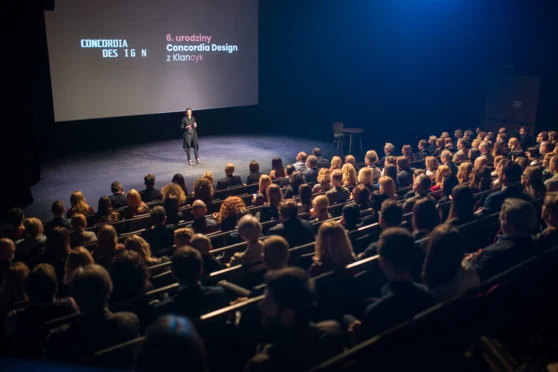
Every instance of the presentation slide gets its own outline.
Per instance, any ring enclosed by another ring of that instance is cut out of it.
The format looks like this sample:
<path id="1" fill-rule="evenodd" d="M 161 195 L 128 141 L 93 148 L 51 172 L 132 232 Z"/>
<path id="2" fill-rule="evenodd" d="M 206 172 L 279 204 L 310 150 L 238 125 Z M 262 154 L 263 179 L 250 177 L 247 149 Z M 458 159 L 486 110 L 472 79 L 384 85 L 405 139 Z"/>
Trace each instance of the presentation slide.
<path id="1" fill-rule="evenodd" d="M 258 104 L 258 0 L 57 0 L 54 11 L 45 11 L 46 29 L 55 118 L 56 122 L 185 111 L 187 107 L 197 110 L 254 105 Z"/>

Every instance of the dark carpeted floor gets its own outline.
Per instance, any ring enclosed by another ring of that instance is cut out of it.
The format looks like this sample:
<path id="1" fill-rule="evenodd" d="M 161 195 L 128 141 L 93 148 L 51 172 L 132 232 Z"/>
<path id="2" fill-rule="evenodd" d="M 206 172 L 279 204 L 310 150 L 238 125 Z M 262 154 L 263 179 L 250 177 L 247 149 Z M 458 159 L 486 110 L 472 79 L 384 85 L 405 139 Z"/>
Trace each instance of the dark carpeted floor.
<path id="1" fill-rule="evenodd" d="M 98 199 L 104 195 L 110 195 L 110 184 L 117 180 L 121 182 L 125 192 L 133 188 L 140 190 L 144 188 L 143 177 L 150 172 L 157 176 L 157 187 L 161 187 L 168 183 L 176 173 L 182 173 L 190 191 L 195 180 L 207 171 L 211 171 L 216 181 L 224 176 L 225 165 L 231 161 L 236 167 L 236 173 L 244 181 L 249 173 L 248 166 L 252 160 L 257 160 L 263 172 L 269 172 L 272 158 L 276 156 L 281 157 L 285 166 L 294 162 L 297 153 L 302 150 L 310 154 L 314 146 L 320 147 L 328 159 L 339 152 L 331 146 L 331 142 L 325 143 L 307 139 L 273 136 L 215 136 L 200 138 L 200 164 L 187 165 L 186 156 L 182 148 L 182 139 L 176 139 L 126 147 L 64 158 L 43 165 L 41 172 L 42 180 L 32 188 L 34 203 L 25 209 L 26 216 L 33 216 L 45 221 L 51 219 L 50 207 L 53 201 L 62 200 L 68 209 L 70 204 L 69 199 L 72 192 L 79 189 L 83 192 L 88 203 L 96 210 Z"/>

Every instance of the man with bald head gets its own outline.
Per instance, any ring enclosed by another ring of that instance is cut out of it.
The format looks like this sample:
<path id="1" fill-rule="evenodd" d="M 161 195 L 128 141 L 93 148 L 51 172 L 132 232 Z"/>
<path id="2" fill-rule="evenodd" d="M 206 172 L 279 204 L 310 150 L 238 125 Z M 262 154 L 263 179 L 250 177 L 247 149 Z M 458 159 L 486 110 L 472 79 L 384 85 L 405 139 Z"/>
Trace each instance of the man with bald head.
<path id="1" fill-rule="evenodd" d="M 202 200 L 198 199 L 193 202 L 192 208 L 192 214 L 194 219 L 191 228 L 197 233 L 204 234 L 208 234 L 214 232 L 218 230 L 217 224 L 215 220 L 211 215 L 207 216 L 207 208 L 205 203 Z"/>
<path id="2" fill-rule="evenodd" d="M 222 190 L 226 189 L 230 187 L 242 185 L 242 182 L 240 176 L 234 176 L 235 169 L 234 164 L 230 163 L 228 163 L 225 168 L 225 171 L 226 177 L 218 181 L 216 188 L 218 190 Z"/>

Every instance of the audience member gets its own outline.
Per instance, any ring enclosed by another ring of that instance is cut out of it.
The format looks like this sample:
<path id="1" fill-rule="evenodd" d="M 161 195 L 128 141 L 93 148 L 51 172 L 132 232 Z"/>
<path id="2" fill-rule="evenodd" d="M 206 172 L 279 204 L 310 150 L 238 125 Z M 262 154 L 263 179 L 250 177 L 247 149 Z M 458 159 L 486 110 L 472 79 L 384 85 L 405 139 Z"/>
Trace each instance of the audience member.
<path id="1" fill-rule="evenodd" d="M 42 263 L 49 264 L 55 270 L 56 276 L 58 279 L 58 286 L 62 286 L 64 276 L 66 260 L 71 250 L 68 230 L 63 227 L 57 227 L 49 232 L 46 242 L 44 251 L 31 263 L 31 267 Z"/>
<path id="2" fill-rule="evenodd" d="M 290 182 L 290 186 L 287 187 L 283 196 L 285 199 L 297 197 L 299 195 L 300 187 L 301 185 L 305 183 L 304 174 L 300 171 L 296 171 L 292 174 Z"/>
<path id="3" fill-rule="evenodd" d="M 407 158 L 403 156 L 397 158 L 397 171 L 398 169 L 397 178 L 398 183 L 400 188 L 411 186 L 413 183 L 413 172 L 410 167 L 410 164 Z"/>
<path id="4" fill-rule="evenodd" d="M 14 259 L 15 251 L 15 246 L 14 242 L 10 239 L 6 238 L 0 238 L 0 289 L 2 288 L 2 284 L 4 280 L 4 276 L 8 269 L 11 265 Z"/>
<path id="5" fill-rule="evenodd" d="M 119 212 L 114 211 L 109 196 L 103 196 L 98 200 L 98 205 L 97 212 L 95 218 L 95 224 L 105 223 L 113 221 L 120 219 L 120 215 Z"/>
<path id="6" fill-rule="evenodd" d="M 232 163 L 228 163 L 225 168 L 225 171 L 226 177 L 218 181 L 216 186 L 216 190 L 223 190 L 229 188 L 229 187 L 238 186 L 242 185 L 242 180 L 241 182 L 240 176 L 234 176 L 235 168 L 233 164 Z"/>
<path id="7" fill-rule="evenodd" d="M 524 192 L 529 195 L 533 199 L 537 199 L 544 198 L 547 190 L 544 183 L 543 174 L 540 168 L 530 166 L 522 173 L 521 184 L 524 188 Z"/>
<path id="8" fill-rule="evenodd" d="M 282 159 L 278 157 L 276 157 L 272 159 L 272 169 L 270 173 L 270 178 L 271 176 L 272 180 L 277 178 L 286 177 L 287 175 L 282 163 Z"/>
<path id="9" fill-rule="evenodd" d="M 70 234 L 70 244 L 73 248 L 73 246 L 85 245 L 97 241 L 97 237 L 93 231 L 86 231 L 87 223 L 86 217 L 80 213 L 74 213 L 71 218 L 71 225 L 73 230 Z"/>
<path id="10" fill-rule="evenodd" d="M 473 171 L 473 166 L 471 162 L 465 161 L 459 165 L 458 169 L 457 178 L 459 182 L 461 184 L 470 182 L 472 173 Z"/>
<path id="11" fill-rule="evenodd" d="M 282 191 L 279 185 L 273 184 L 268 187 L 267 192 L 267 197 L 269 201 L 269 204 L 265 205 L 260 209 L 259 216 L 261 223 L 266 222 L 271 220 L 275 220 L 279 219 L 279 207 L 283 199 Z"/>
<path id="12" fill-rule="evenodd" d="M 546 225 L 546 229 L 538 235 L 539 243 L 539 247 L 542 249 L 548 249 L 557 245 L 558 245 L 558 192 L 548 192 L 545 197 L 542 209 L 542 218 Z"/>
<path id="13" fill-rule="evenodd" d="M 299 214 L 305 213 L 309 213 L 312 207 L 312 200 L 313 196 L 312 189 L 308 184 L 304 184 L 299 187 L 299 197 L 298 208 Z"/>
<path id="14" fill-rule="evenodd" d="M 213 186 L 212 182 L 207 179 L 202 177 L 197 179 L 194 184 L 194 189 L 193 191 L 195 200 L 202 200 L 207 206 L 213 202 Z"/>
<path id="15" fill-rule="evenodd" d="M 366 152 L 365 157 L 365 164 L 367 168 L 371 169 L 372 173 L 372 176 L 373 180 L 378 180 L 381 176 L 381 172 L 379 168 L 377 166 L 378 160 L 378 156 L 375 150 L 370 150 Z"/>
<path id="16" fill-rule="evenodd" d="M 296 157 L 296 162 L 292 164 L 295 167 L 295 171 L 299 171 L 303 174 L 307 169 L 307 165 L 306 163 L 308 155 L 304 152 L 299 152 Z"/>
<path id="17" fill-rule="evenodd" d="M 330 190 L 333 187 L 331 181 L 331 171 L 327 168 L 321 168 L 318 173 L 317 179 L 317 183 L 313 186 L 312 191 L 313 193 L 317 193 L 326 192 Z"/>
<path id="18" fill-rule="evenodd" d="M 113 287 L 111 279 L 106 269 L 98 265 L 87 265 L 76 270 L 73 277 L 72 288 L 73 297 L 79 308 L 80 316 L 76 321 L 51 331 L 46 341 L 44 356 L 45 361 L 53 363 L 64 363 L 78 365 L 94 365 L 94 354 L 98 351 L 114 345 L 128 341 L 138 337 L 140 325 L 138 317 L 134 314 L 124 312 L 112 313 L 107 306 Z"/>
<path id="19" fill-rule="evenodd" d="M 154 174 L 149 174 L 144 177 L 144 181 L 145 189 L 140 192 L 141 199 L 146 203 L 151 202 L 157 200 L 162 200 L 162 194 L 160 190 L 155 188 L 156 178 Z"/>
<path id="20" fill-rule="evenodd" d="M 423 139 L 424 140 L 420 140 L 417 147 L 418 149 L 417 158 L 416 161 L 425 160 L 426 157 L 429 156 L 428 145 L 428 141 Z"/>
<path id="21" fill-rule="evenodd" d="M 107 271 L 110 271 L 114 257 L 115 257 L 118 247 L 119 249 L 116 231 L 114 227 L 110 225 L 104 225 L 97 234 L 97 245 L 92 254 L 96 264 L 103 266 Z"/>
<path id="22" fill-rule="evenodd" d="M 322 152 L 320 148 L 316 147 L 312 150 L 312 155 L 316 157 L 317 159 L 317 167 L 318 169 L 325 168 L 329 169 L 330 165 L 330 161 L 326 158 L 322 156 Z"/>
<path id="23" fill-rule="evenodd" d="M 532 235 L 535 231 L 537 223 L 537 217 L 535 207 L 528 201 L 513 197 L 509 197 L 502 201 L 500 216 L 500 220 L 502 235 L 498 236 L 497 242 L 485 248 L 477 255 L 472 258 L 476 270 L 481 280 L 484 281 L 532 256 L 536 251 L 536 241 Z"/>
<path id="24" fill-rule="evenodd" d="M 214 217 L 219 226 L 221 231 L 230 231 L 235 229 L 237 222 L 237 217 L 240 211 L 246 209 L 246 206 L 244 202 L 240 197 L 236 196 L 229 196 L 222 202 L 219 213 L 214 213 Z"/>
<path id="25" fill-rule="evenodd" d="M 108 196 L 111 201 L 113 208 L 119 208 L 127 206 L 126 197 L 124 193 L 122 184 L 118 181 L 114 181 L 111 185 L 111 189 L 112 195 Z M 83 214 L 92 213 L 90 212 L 86 212 L 81 208 L 75 211 Z M 86 201 L 83 199 L 84 203 Z M 73 203 L 72 206 L 73 208 Z M 72 216 L 67 216 L 70 217 Z"/>
<path id="26" fill-rule="evenodd" d="M 247 178 L 246 184 L 249 185 L 255 183 L 259 183 L 260 178 L 262 174 L 261 172 L 260 174 L 260 167 L 259 163 L 255 160 L 254 160 L 250 162 L 249 167 L 249 174 Z"/>
<path id="27" fill-rule="evenodd" d="M 343 175 L 342 171 L 337 169 L 331 173 L 331 177 L 333 188 L 326 192 L 325 196 L 326 195 L 331 205 L 338 203 L 342 203 L 350 198 L 350 193 L 348 189 L 343 186 Z"/>
<path id="28" fill-rule="evenodd" d="M 464 259 L 464 250 L 459 233 L 459 230 L 447 224 L 441 224 L 433 230 L 426 242 L 426 255 L 423 272 L 424 280 L 424 284 L 429 288 L 432 295 L 436 301 L 441 302 L 447 301 L 466 292 L 468 290 L 481 284 L 480 280 L 475 270 L 469 261 Z"/>
<path id="29" fill-rule="evenodd" d="M 142 200 L 139 192 L 134 189 L 130 189 L 126 196 L 127 207 L 122 213 L 125 218 L 131 218 L 137 215 L 143 214 L 148 212 L 149 208 Z"/>
<path id="30" fill-rule="evenodd" d="M 413 211 L 414 205 L 417 200 L 423 198 L 431 198 L 434 202 L 434 199 L 430 196 L 428 194 L 430 190 L 431 183 L 431 179 L 425 174 L 423 175 L 419 175 L 415 180 L 413 184 L 414 197 L 409 198 L 404 202 L 403 207 L 404 213 L 409 213 Z"/>
<path id="31" fill-rule="evenodd" d="M 325 221 L 333 217 L 328 211 L 329 205 L 329 201 L 326 195 L 318 195 L 313 199 L 312 204 L 312 208 L 310 214 L 312 218 L 312 222 Z"/>
<path id="32" fill-rule="evenodd" d="M 315 183 L 317 182 L 318 170 L 318 160 L 314 155 L 310 155 L 307 159 L 306 166 L 307 164 L 307 169 L 304 173 L 304 178 L 306 182 L 311 183 Z"/>
<path id="33" fill-rule="evenodd" d="M 197 250 L 201 254 L 203 262 L 203 271 L 204 275 L 208 275 L 213 272 L 221 270 L 227 267 L 214 257 L 211 253 L 212 247 L 211 241 L 207 236 L 198 233 L 193 235 L 190 241 L 190 246 Z"/>
<path id="34" fill-rule="evenodd" d="M 174 243 L 176 246 L 176 248 L 180 248 L 186 246 L 190 246 L 191 240 L 193 237 L 195 233 L 193 229 L 191 228 L 179 228 L 174 231 Z"/>
<path id="35" fill-rule="evenodd" d="M 204 274 L 203 269 L 203 260 L 200 252 L 189 246 L 183 246 L 174 251 L 171 263 L 171 270 L 173 277 L 179 282 L 179 288 L 175 295 L 171 298 L 155 305 L 154 309 L 155 317 L 168 314 L 174 314 L 191 318 L 195 318 L 212 311 L 219 309 L 228 305 L 226 293 L 222 287 L 204 286 L 201 282 L 201 278 Z"/>
<path id="36" fill-rule="evenodd" d="M 30 272 L 25 281 L 25 290 L 29 298 L 30 304 L 25 307 L 16 310 L 10 313 L 6 321 L 5 333 L 13 348 L 13 357 L 41 360 L 44 342 L 46 336 L 44 323 L 56 319 L 76 313 L 78 309 L 72 298 L 56 299 L 55 297 L 58 290 L 58 281 L 54 268 L 48 264 L 39 264 Z"/>
<path id="37" fill-rule="evenodd" d="M 344 340 L 339 324 L 333 321 L 312 323 L 311 320 L 315 303 L 313 283 L 301 268 L 285 268 L 271 271 L 266 276 L 266 282 L 267 288 L 265 297 L 260 306 L 263 316 L 264 327 L 275 337 L 271 344 L 258 346 L 257 352 L 247 363 L 244 370 L 248 372 L 267 371 L 306 370 L 344 351 Z"/>
<path id="38" fill-rule="evenodd" d="M 151 249 L 150 245 L 139 235 L 132 235 L 127 237 L 124 243 L 124 248 L 138 253 L 140 257 L 144 260 L 147 266 L 153 266 L 164 262 L 168 262 L 169 258 L 164 256 L 157 258 L 152 256 Z"/>
<path id="39" fill-rule="evenodd" d="M 79 267 L 83 267 L 87 265 L 94 264 L 95 262 L 90 252 L 85 248 L 80 246 L 74 248 L 69 251 L 64 267 L 63 284 L 59 289 L 58 293 L 58 297 L 67 297 L 71 295 L 71 291 L 70 290 L 73 278 L 73 274 Z"/>
<path id="40" fill-rule="evenodd" d="M 503 186 L 502 190 L 493 193 L 487 196 L 483 206 L 477 213 L 480 216 L 487 216 L 499 212 L 507 198 L 517 198 L 529 201 L 531 197 L 523 193 L 520 182 L 521 180 L 521 168 L 516 162 L 510 162 L 499 170 L 501 177 Z"/>
<path id="41" fill-rule="evenodd" d="M 70 218 L 75 213 L 80 213 L 85 215 L 94 213 L 94 209 L 88 205 L 82 192 L 78 190 L 72 193 L 70 199 L 71 204 L 71 208 L 66 212 L 66 218 Z M 110 202 L 113 202 L 113 207 L 117 208 L 124 205 L 115 206 L 112 197 Z M 125 201 L 123 193 L 121 198 L 124 198 L 124 203 Z"/>
<path id="42" fill-rule="evenodd" d="M 134 370 L 146 372 L 175 371 L 183 368 L 186 361 L 188 371 L 193 372 L 205 372 L 209 370 L 205 345 L 191 321 L 187 318 L 174 315 L 166 315 L 159 318 L 147 329 L 145 339 L 142 345 L 135 362 Z"/>
<path id="43" fill-rule="evenodd" d="M 240 253 L 240 252 L 235 253 L 231 259 L 230 266 L 240 265 L 252 263 L 261 260 L 263 252 L 263 244 L 260 239 L 262 234 L 262 227 L 257 218 L 250 214 L 247 214 L 240 219 L 238 225 L 238 235 L 247 243 L 247 247 L 245 251 Z"/>
<path id="44" fill-rule="evenodd" d="M 18 208 L 13 208 L 8 211 L 6 220 L 0 227 L 0 237 L 4 237 L 10 239 L 14 242 L 24 238 L 25 234 L 25 228 L 23 224 L 25 218 L 23 209 Z"/>
<path id="45" fill-rule="evenodd" d="M 44 232 L 43 226 L 40 220 L 36 218 L 26 218 L 23 223 L 25 230 L 25 237 L 15 242 L 16 251 L 15 252 L 15 261 L 23 261 L 28 263 L 34 260 L 37 256 L 41 254 L 46 243 L 46 237 L 43 232 Z"/>
<path id="46" fill-rule="evenodd" d="M 421 198 L 416 201 L 413 210 L 412 222 L 413 232 L 413 236 L 416 241 L 427 237 L 436 226 L 440 224 L 440 218 L 435 201 L 431 198 Z"/>
<path id="47" fill-rule="evenodd" d="M 54 227 L 63 227 L 70 230 L 70 221 L 64 217 L 64 213 L 66 210 L 62 201 L 58 200 L 53 203 L 51 207 L 51 211 L 53 214 L 53 219 L 50 221 L 44 224 L 44 231 L 46 236 Z"/>
<path id="48" fill-rule="evenodd" d="M 262 175 L 259 179 L 259 185 L 258 190 L 257 192 L 253 194 L 252 201 L 252 205 L 257 206 L 262 205 L 268 202 L 267 197 L 267 189 L 272 183 L 272 178 L 267 175 Z"/>
<path id="49" fill-rule="evenodd" d="M 183 191 L 185 196 L 189 196 L 189 192 L 187 186 L 186 187 L 184 176 L 180 173 L 176 173 L 173 177 L 171 181 L 171 183 L 178 185 L 182 190 Z"/>
<path id="50" fill-rule="evenodd" d="M 451 204 L 448 217 L 447 216 L 446 222 L 452 226 L 456 227 L 465 224 L 474 220 L 474 198 L 473 189 L 467 185 L 462 184 L 454 187 L 452 193 Z"/>
<path id="51" fill-rule="evenodd" d="M 381 235 L 378 246 L 380 268 L 387 278 L 387 283 L 381 290 L 382 298 L 367 307 L 362 322 L 356 320 L 349 326 L 349 331 L 358 331 L 359 327 L 363 338 L 368 338 L 393 327 L 404 321 L 409 320 L 415 315 L 434 305 L 435 301 L 426 287 L 413 281 L 411 274 L 411 269 L 413 265 L 415 247 L 414 238 L 407 230 L 397 227 L 386 229 Z"/>
<path id="52" fill-rule="evenodd" d="M 303 220 L 298 217 L 298 209 L 297 202 L 293 199 L 287 199 L 282 201 L 279 208 L 281 223 L 269 229 L 269 235 L 279 235 L 286 239 L 290 247 L 294 247 L 314 241 L 314 234 L 312 225 L 309 221 Z"/>
<path id="53" fill-rule="evenodd" d="M 172 247 L 174 239 L 174 226 L 165 224 L 167 219 L 165 209 L 161 206 L 154 206 L 150 212 L 150 219 L 152 224 L 151 228 L 144 230 L 141 236 L 150 246 L 153 252 Z"/>
<path id="54" fill-rule="evenodd" d="M 196 233 L 205 234 L 209 234 L 218 230 L 219 229 L 215 220 L 212 216 L 207 216 L 207 208 L 205 203 L 200 199 L 194 201 L 192 208 L 193 221 L 191 227 Z"/>
<path id="55" fill-rule="evenodd" d="M 342 166 L 343 165 L 342 160 L 339 156 L 334 156 L 331 161 L 330 170 L 330 172 L 332 172 L 337 169 L 339 169 L 340 170 Z"/>
<path id="56" fill-rule="evenodd" d="M 379 224 L 382 230 L 385 231 L 391 227 L 398 227 L 402 224 L 403 218 L 403 210 L 402 206 L 393 200 L 386 200 L 381 204 L 381 209 L 378 213 Z M 363 257 L 371 257 L 377 254 L 378 239 L 372 239 L 372 242 L 368 246 L 364 252 L 359 256 Z M 378 236 L 382 236 L 379 233 Z"/>
<path id="57" fill-rule="evenodd" d="M 337 271 L 343 269 L 348 265 L 356 261 L 352 245 L 348 238 L 346 230 L 338 223 L 333 221 L 326 221 L 321 224 L 316 237 L 314 261 L 309 270 L 310 275 L 314 277 L 330 271 Z"/>
<path id="58" fill-rule="evenodd" d="M 549 165 L 549 169 L 552 174 L 552 177 L 545 181 L 544 184 L 549 192 L 556 191 L 558 191 L 558 155 L 554 155 L 550 161 Z"/>

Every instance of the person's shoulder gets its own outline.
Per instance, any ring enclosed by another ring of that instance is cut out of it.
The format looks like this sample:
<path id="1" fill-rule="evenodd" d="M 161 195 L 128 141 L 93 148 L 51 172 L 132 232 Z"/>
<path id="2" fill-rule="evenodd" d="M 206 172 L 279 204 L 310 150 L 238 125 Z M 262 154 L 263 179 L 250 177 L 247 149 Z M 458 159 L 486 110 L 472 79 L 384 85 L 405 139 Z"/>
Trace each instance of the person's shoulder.
<path id="1" fill-rule="evenodd" d="M 139 328 L 139 319 L 136 314 L 135 314 L 131 312 L 116 312 L 110 317 L 110 321 L 126 327 L 135 327 Z"/>
<path id="2" fill-rule="evenodd" d="M 206 295 L 221 296 L 227 295 L 223 287 L 217 286 L 204 286 L 202 290 L 202 293 Z"/>

